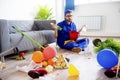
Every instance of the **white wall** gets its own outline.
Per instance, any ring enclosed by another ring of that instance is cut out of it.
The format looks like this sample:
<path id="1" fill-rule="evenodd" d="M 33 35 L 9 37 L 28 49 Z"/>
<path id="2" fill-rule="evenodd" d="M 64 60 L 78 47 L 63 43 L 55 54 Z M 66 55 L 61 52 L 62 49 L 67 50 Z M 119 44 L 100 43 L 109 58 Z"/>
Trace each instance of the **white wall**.
<path id="1" fill-rule="evenodd" d="M 120 2 L 107 2 L 105 3 L 101 3 L 87 4 L 83 4 L 75 7 L 75 10 L 73 11 L 74 13 L 73 12 L 74 18 L 74 20 L 78 27 L 79 30 L 80 26 L 76 23 L 78 23 L 78 16 L 95 16 L 99 15 L 97 16 L 102 16 L 102 23 L 101 30 L 99 31 L 88 31 L 81 34 L 94 35 L 103 35 L 110 36 L 108 35 L 115 36 L 120 36 Z"/>
<path id="2" fill-rule="evenodd" d="M 88 31 L 84 33 L 81 34 L 94 35 L 104 35 L 102 34 L 109 35 L 120 36 L 120 1 L 118 2 L 101 3 L 97 4 L 99 3 L 89 4 L 83 4 L 75 7 L 75 10 L 73 12 L 74 17 L 73 18 L 75 19 L 73 19 L 76 24 L 77 24 L 79 30 L 80 26 L 76 23 L 78 23 L 78 19 L 77 21 L 78 16 L 91 16 L 98 15 L 102 16 L 102 27 L 100 31 Z M 36 11 L 37 13 L 38 5 L 44 5 L 46 4 L 50 6 L 51 7 L 53 7 L 53 12 L 55 16 L 55 18 L 57 21 L 58 22 L 64 19 L 64 0 L 0 0 L 0 19 L 23 19 L 21 20 L 26 19 L 33 19 L 35 16 Z"/>
<path id="3" fill-rule="evenodd" d="M 64 18 L 64 0 L 56 0 L 55 4 L 56 2 L 56 18 L 57 22 L 59 22 L 63 20 Z"/>
<path id="4" fill-rule="evenodd" d="M 41 5 L 48 5 L 50 7 L 54 8 L 53 11 L 54 15 L 53 13 L 54 17 L 56 15 L 55 10 L 55 0 L 49 0 L 51 1 L 47 0 L 0 0 L 0 19 L 23 19 L 21 20 L 26 19 L 33 19 L 34 18 L 36 13 L 38 9 L 38 6 Z"/>

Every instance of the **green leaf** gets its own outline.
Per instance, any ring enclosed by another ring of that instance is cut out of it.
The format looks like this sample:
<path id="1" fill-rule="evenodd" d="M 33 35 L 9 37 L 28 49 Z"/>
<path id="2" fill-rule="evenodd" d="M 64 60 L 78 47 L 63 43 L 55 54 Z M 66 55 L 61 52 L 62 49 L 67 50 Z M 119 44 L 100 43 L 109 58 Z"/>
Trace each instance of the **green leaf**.
<path id="1" fill-rule="evenodd" d="M 39 9 L 35 17 L 35 19 L 44 20 L 50 20 L 55 17 L 51 16 L 53 15 L 52 10 L 53 9 L 46 6 L 39 6 Z"/>
<path id="2" fill-rule="evenodd" d="M 119 54 L 120 52 L 120 42 L 112 38 L 107 38 L 106 40 L 98 44 L 100 45 L 98 47 L 94 47 L 94 48 L 95 53 L 97 53 L 101 50 L 106 48 L 109 49 L 113 50 L 113 51 L 117 53 L 115 54 Z"/>
<path id="3" fill-rule="evenodd" d="M 57 29 L 61 31 L 62 29 L 62 28 L 58 26 Z"/>

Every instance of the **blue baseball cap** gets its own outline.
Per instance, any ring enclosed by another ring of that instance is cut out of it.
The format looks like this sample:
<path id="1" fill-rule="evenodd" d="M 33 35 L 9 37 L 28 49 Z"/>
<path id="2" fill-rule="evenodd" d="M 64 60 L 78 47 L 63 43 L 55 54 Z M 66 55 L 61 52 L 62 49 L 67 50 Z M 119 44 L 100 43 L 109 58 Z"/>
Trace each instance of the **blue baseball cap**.
<path id="1" fill-rule="evenodd" d="M 72 13 L 72 11 L 68 9 L 67 11 L 66 9 L 64 15 L 69 14 L 67 13 Z"/>

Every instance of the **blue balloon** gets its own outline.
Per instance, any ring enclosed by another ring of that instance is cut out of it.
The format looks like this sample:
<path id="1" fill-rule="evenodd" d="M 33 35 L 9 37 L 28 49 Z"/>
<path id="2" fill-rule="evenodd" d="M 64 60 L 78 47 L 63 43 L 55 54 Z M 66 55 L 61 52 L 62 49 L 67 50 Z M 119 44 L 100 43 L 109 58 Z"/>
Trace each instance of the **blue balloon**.
<path id="1" fill-rule="evenodd" d="M 115 52 L 110 49 L 104 49 L 100 51 L 99 51 L 97 56 L 97 60 L 100 65 L 104 68 L 106 69 L 110 69 L 116 65 L 118 64 L 118 57 Z"/>

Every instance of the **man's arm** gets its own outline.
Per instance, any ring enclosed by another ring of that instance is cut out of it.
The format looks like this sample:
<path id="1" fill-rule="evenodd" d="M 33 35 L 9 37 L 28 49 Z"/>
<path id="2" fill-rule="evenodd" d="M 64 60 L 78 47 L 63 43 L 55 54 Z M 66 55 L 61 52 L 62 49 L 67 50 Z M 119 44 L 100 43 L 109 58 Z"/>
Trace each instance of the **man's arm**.
<path id="1" fill-rule="evenodd" d="M 57 28 L 56 24 L 52 23 L 50 23 L 52 28 L 54 29 L 54 37 L 57 38 L 58 37 Z"/>
<path id="2" fill-rule="evenodd" d="M 83 30 L 86 29 L 87 25 L 83 25 L 81 29 L 78 31 L 79 33 Z"/>

